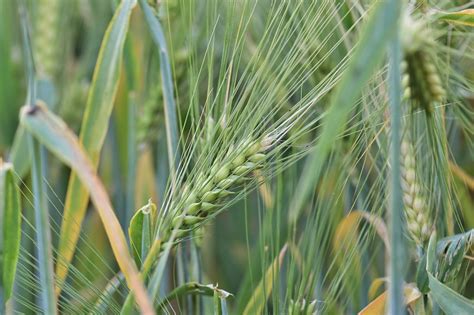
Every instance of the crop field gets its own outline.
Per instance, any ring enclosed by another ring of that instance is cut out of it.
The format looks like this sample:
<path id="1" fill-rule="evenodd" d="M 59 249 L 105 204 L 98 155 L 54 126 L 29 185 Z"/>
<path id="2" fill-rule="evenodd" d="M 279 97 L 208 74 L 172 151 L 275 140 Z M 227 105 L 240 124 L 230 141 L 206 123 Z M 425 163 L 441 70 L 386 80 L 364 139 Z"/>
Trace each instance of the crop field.
<path id="1" fill-rule="evenodd" d="M 474 2 L 465 0 L 0 0 L 0 315 L 7 314 L 281 314 L 288 315 L 339 314 L 474 315 Z"/>

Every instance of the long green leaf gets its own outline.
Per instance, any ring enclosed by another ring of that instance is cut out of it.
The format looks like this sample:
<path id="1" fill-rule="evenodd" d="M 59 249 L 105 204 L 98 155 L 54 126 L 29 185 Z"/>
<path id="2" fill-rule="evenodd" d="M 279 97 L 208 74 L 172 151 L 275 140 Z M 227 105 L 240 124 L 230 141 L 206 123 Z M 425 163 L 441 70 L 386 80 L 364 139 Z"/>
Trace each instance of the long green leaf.
<path id="1" fill-rule="evenodd" d="M 112 300 L 114 295 L 120 287 L 124 279 L 124 275 L 120 272 L 116 275 L 109 281 L 104 290 L 97 300 L 91 313 L 94 314 L 104 314 L 107 310 L 108 307 Z"/>
<path id="2" fill-rule="evenodd" d="M 381 61 L 385 53 L 385 49 L 396 29 L 398 17 L 394 12 L 398 12 L 401 5 L 401 1 L 381 1 L 372 12 L 362 34 L 357 47 L 333 97 L 331 104 L 322 122 L 322 130 L 318 141 L 308 158 L 300 181 L 295 191 L 289 216 L 290 223 L 295 225 L 305 204 L 320 176 L 323 167 L 338 137 L 344 129 L 350 113 L 355 107 L 356 101 L 362 90 L 372 74 Z"/>
<path id="3" fill-rule="evenodd" d="M 441 308 L 447 315 L 469 315 L 474 314 L 474 301 L 468 299 L 453 290 L 442 283 L 438 280 L 430 273 L 428 273 L 429 279 L 429 284 L 431 291 L 431 295 L 433 299 Z"/>
<path id="4" fill-rule="evenodd" d="M 433 232 L 429 241 L 427 253 L 426 270 L 428 272 L 429 286 L 431 291 L 430 294 L 433 299 L 443 310 L 446 314 L 451 315 L 451 314 L 455 315 L 474 314 L 474 301 L 469 300 L 445 285 L 434 276 L 433 274 L 436 264 L 436 252 L 438 247 L 442 248 L 447 241 L 443 240 L 438 243 L 436 241 L 436 234 Z"/>
<path id="5" fill-rule="evenodd" d="M 0 151 L 9 146 L 15 131 L 15 127 L 17 118 L 17 107 L 11 105 L 15 102 L 14 95 L 14 91 L 19 80 L 12 80 L 13 72 L 13 64 L 11 61 L 11 48 L 13 47 L 12 34 L 11 30 L 9 27 L 13 19 L 12 13 L 13 9 L 13 2 L 9 1 L 0 1 L 0 43 L 1 41 L 0 50 L 0 79 L 0 112 L 2 113 L 0 116 L 0 126 L 2 126 L 2 131 L 0 134 Z"/>
<path id="6" fill-rule="evenodd" d="M 391 167 L 390 170 L 390 210 L 388 215 L 389 227 L 389 238 L 392 249 L 387 270 L 390 278 L 388 287 L 388 299 L 387 312 L 390 314 L 399 314 L 403 313 L 403 288 L 405 264 L 405 245 L 403 235 L 403 223 L 402 219 L 403 213 L 401 173 L 400 159 L 401 153 L 401 94 L 402 90 L 401 81 L 401 73 L 400 68 L 402 51 L 399 31 L 393 37 L 389 45 L 389 67 L 388 80 L 390 115 L 390 124 L 391 128 L 390 137 L 390 147 L 389 151 Z M 400 6 L 392 15 L 400 17 Z"/>
<path id="7" fill-rule="evenodd" d="M 5 302 L 11 297 L 14 281 L 19 254 L 21 234 L 21 209 L 19 188 L 16 186 L 12 165 L 8 163 L 4 163 L 0 160 L 0 240 L 0 301 Z M 0 310 L 4 305 L 0 302 Z"/>
<path id="8" fill-rule="evenodd" d="M 105 138 L 117 90 L 120 74 L 123 49 L 131 12 L 137 2 L 134 0 L 123 0 L 117 9 L 114 16 L 109 25 L 103 40 L 94 72 L 93 81 L 89 93 L 80 135 L 80 141 L 91 162 L 94 170 L 97 168 L 101 151 Z M 87 189 L 83 186 L 77 173 L 73 172 L 69 180 L 58 248 L 58 254 L 65 263 L 57 264 L 57 278 L 60 285 L 56 286 L 58 294 L 61 286 L 67 276 L 68 266 L 71 261 L 80 232 L 80 226 L 84 218 L 89 196 Z"/>
<path id="9" fill-rule="evenodd" d="M 256 288 L 244 310 L 243 314 L 247 315 L 256 314 L 261 314 L 264 307 L 273 287 L 273 283 L 279 280 L 274 278 L 278 275 L 278 271 L 280 268 L 285 254 L 287 247 L 286 243 L 281 250 L 278 257 L 276 257 L 272 263 L 268 268 L 266 272 Z"/>
<path id="10" fill-rule="evenodd" d="M 78 139 L 60 118 L 49 112 L 45 106 L 40 104 L 34 107 L 26 106 L 22 109 L 21 116 L 21 122 L 24 127 L 36 137 L 39 141 L 75 172 L 78 174 L 79 178 L 91 194 L 91 198 L 99 214 L 110 242 L 113 252 L 120 268 L 124 275 L 128 285 L 132 290 L 143 313 L 148 314 L 154 314 L 152 305 L 149 299 L 134 262 L 129 252 L 126 239 L 111 203 L 105 188 L 99 178 L 97 177 L 95 167 L 81 146 Z"/>
<path id="11" fill-rule="evenodd" d="M 427 252 L 427 256 L 426 269 L 428 274 L 430 293 L 433 299 L 443 310 L 447 315 L 455 315 L 474 314 L 474 301 L 467 299 L 442 283 L 433 275 L 436 267 L 436 262 L 437 250 L 443 250 L 450 241 L 455 240 L 458 236 L 444 239 L 439 242 L 436 241 L 436 233 L 433 233 L 429 241 Z M 463 233 L 458 237 L 464 237 Z"/>
<path id="12" fill-rule="evenodd" d="M 174 184 L 176 177 L 176 169 L 180 160 L 178 144 L 178 130 L 176 114 L 176 107 L 173 94 L 173 85 L 172 74 L 164 32 L 158 19 L 149 5 L 145 0 L 139 0 L 139 4 L 143 11 L 151 33 L 153 41 L 159 50 L 160 56 L 160 66 L 163 90 L 164 102 L 165 123 L 166 127 L 167 141 L 171 179 Z"/>
<path id="13" fill-rule="evenodd" d="M 46 314 L 57 314 L 57 310 L 56 299 L 54 291 L 54 273 L 52 255 L 52 242 L 46 191 L 45 191 L 43 179 L 45 175 L 43 167 L 44 165 L 44 150 L 38 142 L 30 135 L 31 166 L 35 219 L 34 223 L 36 232 L 37 255 L 39 278 L 41 291 L 40 295 L 41 299 L 41 306 Z"/>

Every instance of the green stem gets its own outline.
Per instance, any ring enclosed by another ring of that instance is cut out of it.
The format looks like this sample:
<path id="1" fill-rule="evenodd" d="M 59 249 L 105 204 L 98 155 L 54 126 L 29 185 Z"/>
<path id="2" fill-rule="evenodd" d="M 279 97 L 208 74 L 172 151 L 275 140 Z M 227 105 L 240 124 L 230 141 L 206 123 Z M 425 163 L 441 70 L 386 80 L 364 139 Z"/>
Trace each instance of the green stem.
<path id="1" fill-rule="evenodd" d="M 128 148 L 127 165 L 127 172 L 126 195 L 126 223 L 129 223 L 133 215 L 135 207 L 135 191 L 136 169 L 137 158 L 136 129 L 136 104 L 134 96 L 130 96 L 128 103 L 128 121 L 127 144 Z"/>
<path id="2" fill-rule="evenodd" d="M 401 74 L 400 68 L 401 60 L 401 45 L 398 31 L 393 37 L 389 45 L 389 71 L 388 80 L 389 88 L 390 120 L 391 125 L 390 144 L 391 181 L 389 221 L 389 234 L 392 251 L 389 260 L 388 273 L 390 278 L 389 283 L 389 289 L 388 314 L 403 314 L 404 310 L 403 287 L 405 250 L 402 227 L 403 223 L 402 218 L 403 212 L 400 157 L 401 151 Z M 393 14 L 399 14 L 399 12 L 393 12 Z"/>
<path id="3" fill-rule="evenodd" d="M 124 282 L 125 278 L 122 272 L 117 273 L 109 282 L 104 290 L 98 299 L 91 313 L 94 314 L 102 314 L 106 313 L 109 304 L 113 298 L 113 296 L 121 285 Z"/>
<path id="4" fill-rule="evenodd" d="M 2 285 L 0 285 L 0 315 L 6 314 L 6 303 L 4 295 L 4 290 Z"/>
<path id="5" fill-rule="evenodd" d="M 32 162 L 32 181 L 34 200 L 35 221 L 37 248 L 39 279 L 39 286 L 41 289 L 41 307 L 45 314 L 57 314 L 55 293 L 54 290 L 54 283 L 51 240 L 49 217 L 46 200 L 46 194 L 43 183 L 44 174 L 43 173 L 44 153 L 38 142 L 30 136 L 30 147 Z"/>

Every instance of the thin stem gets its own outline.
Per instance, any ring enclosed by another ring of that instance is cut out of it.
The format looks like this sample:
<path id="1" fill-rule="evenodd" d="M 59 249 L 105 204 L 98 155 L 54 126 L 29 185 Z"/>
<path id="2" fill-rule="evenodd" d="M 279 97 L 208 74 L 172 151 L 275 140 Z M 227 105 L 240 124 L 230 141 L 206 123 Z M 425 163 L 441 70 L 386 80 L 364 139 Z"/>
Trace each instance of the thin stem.
<path id="1" fill-rule="evenodd" d="M 128 102 L 128 123 L 127 144 L 128 148 L 127 169 L 126 197 L 126 223 L 130 222 L 130 220 L 134 213 L 135 205 L 135 189 L 137 156 L 136 131 L 136 105 L 135 98 L 131 95 Z"/>
<path id="2" fill-rule="evenodd" d="M 6 303 L 4 294 L 4 290 L 2 285 L 0 285 L 0 313 L 1 315 L 6 314 Z"/>
<path id="3" fill-rule="evenodd" d="M 389 260 L 388 273 L 390 278 L 389 289 L 388 314 L 404 314 L 403 292 L 404 262 L 405 251 L 402 230 L 403 221 L 402 223 L 403 200 L 401 184 L 401 168 L 400 164 L 401 144 L 401 73 L 400 69 L 401 59 L 401 45 L 398 31 L 393 37 L 389 44 L 389 75 L 388 79 L 389 87 L 389 97 L 391 125 L 390 157 L 391 169 L 391 181 L 389 221 L 389 233 L 392 250 Z M 392 13 L 397 15 L 397 12 Z"/>

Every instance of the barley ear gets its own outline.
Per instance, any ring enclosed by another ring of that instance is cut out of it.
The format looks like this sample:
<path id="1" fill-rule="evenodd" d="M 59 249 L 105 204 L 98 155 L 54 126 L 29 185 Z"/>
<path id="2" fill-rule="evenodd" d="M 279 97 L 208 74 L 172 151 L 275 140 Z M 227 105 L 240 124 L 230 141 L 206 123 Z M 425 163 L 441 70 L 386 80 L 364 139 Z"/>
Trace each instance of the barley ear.
<path id="1" fill-rule="evenodd" d="M 192 180 L 184 184 L 181 195 L 182 201 L 177 202 L 171 206 L 171 213 L 173 214 L 169 230 L 164 233 L 162 241 L 166 243 L 171 234 L 172 230 L 178 230 L 177 241 L 182 238 L 189 236 L 190 232 L 202 226 L 203 223 L 206 218 L 215 214 L 221 209 L 226 197 L 238 192 L 239 186 L 249 180 L 249 175 L 254 171 L 262 167 L 267 157 L 266 152 L 269 146 L 268 139 L 257 141 L 243 141 L 236 145 L 230 145 L 225 159 L 216 159 L 208 173 L 203 172 Z"/>
<path id="2" fill-rule="evenodd" d="M 430 214 L 426 201 L 426 199 L 423 193 L 416 170 L 416 160 L 414 147 L 408 136 L 405 136 L 402 141 L 401 150 L 401 164 L 402 178 L 403 200 L 408 231 L 411 237 L 418 245 L 423 246 L 429 239 L 432 229 Z"/>
<path id="3" fill-rule="evenodd" d="M 404 100 L 411 100 L 415 110 L 418 107 L 425 110 L 428 114 L 432 112 L 433 103 L 440 103 L 445 99 L 446 95 L 438 69 L 436 65 L 436 56 L 430 52 L 433 41 L 430 33 L 421 15 L 416 17 L 406 15 L 403 21 L 403 39 L 404 59 L 401 64 L 403 93 Z"/>

